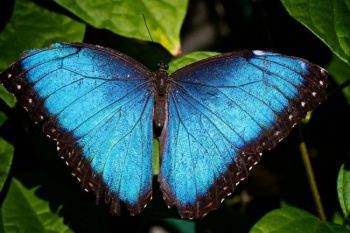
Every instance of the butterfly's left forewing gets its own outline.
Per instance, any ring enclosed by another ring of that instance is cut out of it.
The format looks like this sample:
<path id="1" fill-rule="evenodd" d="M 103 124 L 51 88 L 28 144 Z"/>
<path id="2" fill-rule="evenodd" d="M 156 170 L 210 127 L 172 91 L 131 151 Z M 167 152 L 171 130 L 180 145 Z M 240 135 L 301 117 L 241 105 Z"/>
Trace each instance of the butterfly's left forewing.
<path id="1" fill-rule="evenodd" d="M 26 53 L 21 60 L 14 64 L 0 76 L 0 80 L 10 91 L 14 93 L 35 122 L 43 122 L 43 131 L 51 138 L 57 141 L 57 149 L 61 157 L 72 167 L 73 173 L 82 184 L 86 191 L 94 191 L 98 198 L 104 193 L 106 201 L 111 203 L 111 212 L 119 212 L 120 208 L 119 203 L 121 201 L 127 204 L 128 208 L 132 214 L 139 213 L 151 198 L 152 166 L 152 119 L 153 97 L 149 90 L 150 82 L 148 78 L 151 73 L 141 65 L 130 58 L 111 50 L 86 44 L 63 44 L 59 43 L 46 49 L 32 50 Z"/>
<path id="2" fill-rule="evenodd" d="M 181 216 L 188 218 L 200 218 L 218 206 L 226 196 L 231 194 L 240 181 L 246 177 L 253 166 L 258 162 L 263 151 L 271 148 L 289 133 L 292 127 L 309 111 L 319 104 L 325 97 L 326 78 L 327 74 L 325 70 L 304 60 L 272 53 L 259 51 L 226 54 L 201 61 L 180 70 L 171 75 L 171 87 L 169 93 L 169 117 L 162 155 L 162 161 L 159 179 L 161 183 L 161 188 L 169 205 L 176 205 L 179 210 Z"/>

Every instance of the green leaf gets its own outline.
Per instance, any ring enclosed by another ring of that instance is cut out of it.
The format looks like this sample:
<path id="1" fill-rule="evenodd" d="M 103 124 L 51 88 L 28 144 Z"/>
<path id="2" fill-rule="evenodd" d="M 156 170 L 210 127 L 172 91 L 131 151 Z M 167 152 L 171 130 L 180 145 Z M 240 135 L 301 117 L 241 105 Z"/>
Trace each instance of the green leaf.
<path id="1" fill-rule="evenodd" d="M 307 113 L 303 119 L 302 120 L 303 125 L 304 124 L 308 124 L 310 121 L 312 117 L 312 111 L 308 112 Z"/>
<path id="2" fill-rule="evenodd" d="M 0 233 L 5 233 L 4 225 L 3 224 L 2 217 L 1 208 L 0 211 Z"/>
<path id="3" fill-rule="evenodd" d="M 88 23 L 97 28 L 107 29 L 117 34 L 127 37 L 150 41 L 150 38 L 143 17 L 144 16 L 154 42 L 158 42 L 162 45 L 174 55 L 180 54 L 180 31 L 186 12 L 188 0 L 178 0 L 174 1 L 170 0 L 121 0 L 117 1 L 109 0 L 83 0 L 54 0 L 59 4 L 67 9 Z"/>
<path id="4" fill-rule="evenodd" d="M 185 66 L 193 63 L 200 60 L 213 56 L 220 54 L 216 52 L 202 51 L 196 51 L 198 52 L 193 52 L 177 58 L 173 60 L 169 63 L 169 73 L 172 73 L 181 68 Z"/>
<path id="5" fill-rule="evenodd" d="M 7 117 L 5 113 L 1 112 L 0 113 L 0 126 L 2 126 L 7 119 Z"/>
<path id="6" fill-rule="evenodd" d="M 316 0 L 281 0 L 284 6 L 292 17 L 301 23 L 320 38 L 338 57 L 348 64 L 350 64 L 350 1 L 346 0 L 326 0 L 322 1 Z"/>
<path id="7" fill-rule="evenodd" d="M 349 215 L 350 211 L 350 170 L 345 168 L 344 165 L 342 165 L 339 172 L 338 176 L 337 185 L 338 197 L 342 211 L 345 217 L 346 218 L 350 217 Z"/>
<path id="8" fill-rule="evenodd" d="M 30 190 L 25 187 L 17 180 L 13 178 L 8 193 L 4 201 L 2 208 L 3 223 L 5 232 L 34 232 L 39 233 L 43 232 L 58 233 L 58 232 L 62 233 L 73 232 L 70 228 L 63 223 L 63 219 L 56 214 L 51 212 L 48 202 L 38 198 L 35 194 L 35 189 Z"/>
<path id="9" fill-rule="evenodd" d="M 16 99 L 14 95 L 6 90 L 4 86 L 2 85 L 0 85 L 0 97 L 8 106 L 12 108 L 14 107 L 16 103 Z M 0 57 L 0 64 L 1 62 L 1 55 Z M 0 46 L 1 48 L 1 44 Z"/>
<path id="10" fill-rule="evenodd" d="M 28 49 L 45 47 L 54 42 L 58 42 L 63 41 L 67 42 L 72 41 L 82 41 L 85 30 L 85 24 L 79 23 L 64 15 L 58 14 L 41 7 L 28 0 L 20 0 L 15 3 L 13 15 L 8 23 L 0 34 L 0 49 L 1 53 L 0 60 L 0 70 L 4 70 L 8 65 L 18 59 L 19 54 Z"/>
<path id="11" fill-rule="evenodd" d="M 350 233 L 345 227 L 332 223 L 324 221 L 319 220 L 316 216 L 312 215 L 306 211 L 297 208 L 291 207 L 287 207 L 274 210 L 268 213 L 261 219 L 256 223 L 250 231 L 250 233 L 268 233 L 272 232 L 277 233 L 306 233 L 304 232 L 313 233 Z"/>
<path id="12" fill-rule="evenodd" d="M 335 211 L 333 214 L 331 221 L 334 223 L 341 225 L 343 225 L 344 221 L 344 219 L 343 214 L 339 211 Z"/>
<path id="13" fill-rule="evenodd" d="M 153 151 L 154 149 L 153 154 L 153 175 L 157 175 L 159 174 L 160 162 L 159 157 L 160 159 L 159 146 L 159 141 L 157 139 L 153 139 Z"/>
<path id="14" fill-rule="evenodd" d="M 4 140 L 5 139 L 0 138 L 0 191 L 1 191 L 7 178 L 9 172 L 11 167 L 14 151 L 14 150 L 13 146 Z"/>
<path id="15" fill-rule="evenodd" d="M 350 81 L 350 66 L 335 56 L 334 56 L 328 66 L 327 69 L 332 77 L 338 85 L 340 85 L 348 81 Z M 348 86 L 342 89 L 344 95 L 347 99 L 349 104 L 350 104 L 350 86 Z"/>
<path id="16" fill-rule="evenodd" d="M 172 227 L 176 229 L 176 232 L 181 233 L 195 233 L 195 222 L 187 220 L 178 219 L 172 218 L 166 218 L 161 220 L 168 224 L 172 226 Z"/>

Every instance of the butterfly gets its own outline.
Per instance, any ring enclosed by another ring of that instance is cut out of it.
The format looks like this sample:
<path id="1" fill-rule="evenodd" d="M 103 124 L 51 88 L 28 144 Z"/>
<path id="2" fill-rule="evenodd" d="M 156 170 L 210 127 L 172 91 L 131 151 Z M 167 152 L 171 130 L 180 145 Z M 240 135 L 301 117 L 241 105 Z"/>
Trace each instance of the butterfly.
<path id="1" fill-rule="evenodd" d="M 180 69 L 169 75 L 166 63 L 160 63 L 158 70 L 154 73 L 130 57 L 111 49 L 80 43 L 56 43 L 47 48 L 30 50 L 0 75 L 0 82 L 14 94 L 35 123 L 41 123 L 44 134 L 57 142 L 58 155 L 71 167 L 72 171 L 85 190 L 94 192 L 98 201 L 103 195 L 112 212 L 120 214 L 122 202 L 132 215 L 140 213 L 152 199 L 152 142 L 154 134 L 160 139 L 160 172 L 158 179 L 164 200 L 169 207 L 175 205 L 183 218 L 202 218 L 210 211 L 216 209 L 224 199 L 232 193 L 240 182 L 246 178 L 253 166 L 257 164 L 264 150 L 271 149 L 289 133 L 294 125 L 326 98 L 327 74 L 326 70 L 303 59 L 260 50 L 232 52 L 205 59 Z"/>

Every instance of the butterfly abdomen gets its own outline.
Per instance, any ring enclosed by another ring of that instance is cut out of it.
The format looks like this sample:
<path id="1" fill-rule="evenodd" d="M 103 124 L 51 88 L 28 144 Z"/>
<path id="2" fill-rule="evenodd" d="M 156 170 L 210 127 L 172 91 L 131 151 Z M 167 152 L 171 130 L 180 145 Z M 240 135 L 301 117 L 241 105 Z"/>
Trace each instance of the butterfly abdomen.
<path id="1" fill-rule="evenodd" d="M 158 137 L 161 133 L 168 115 L 167 110 L 167 100 L 168 98 L 167 93 L 169 82 L 169 76 L 166 70 L 166 69 L 165 65 L 161 65 L 163 66 L 160 66 L 153 79 L 155 92 L 154 107 L 153 114 L 153 121 L 155 133 Z"/>

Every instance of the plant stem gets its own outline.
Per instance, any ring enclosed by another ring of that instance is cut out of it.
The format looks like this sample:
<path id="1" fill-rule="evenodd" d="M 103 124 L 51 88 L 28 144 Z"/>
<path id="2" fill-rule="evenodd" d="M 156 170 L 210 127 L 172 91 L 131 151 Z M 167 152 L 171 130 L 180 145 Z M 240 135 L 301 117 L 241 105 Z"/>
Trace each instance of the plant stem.
<path id="1" fill-rule="evenodd" d="M 306 145 L 304 141 L 301 141 L 300 146 L 299 144 L 299 149 L 301 153 L 303 161 L 311 189 L 315 203 L 316 207 L 319 217 L 322 221 L 326 221 L 326 217 L 324 211 L 321 200 L 317 185 L 315 179 L 314 174 L 309 157 L 309 154 Z"/>

